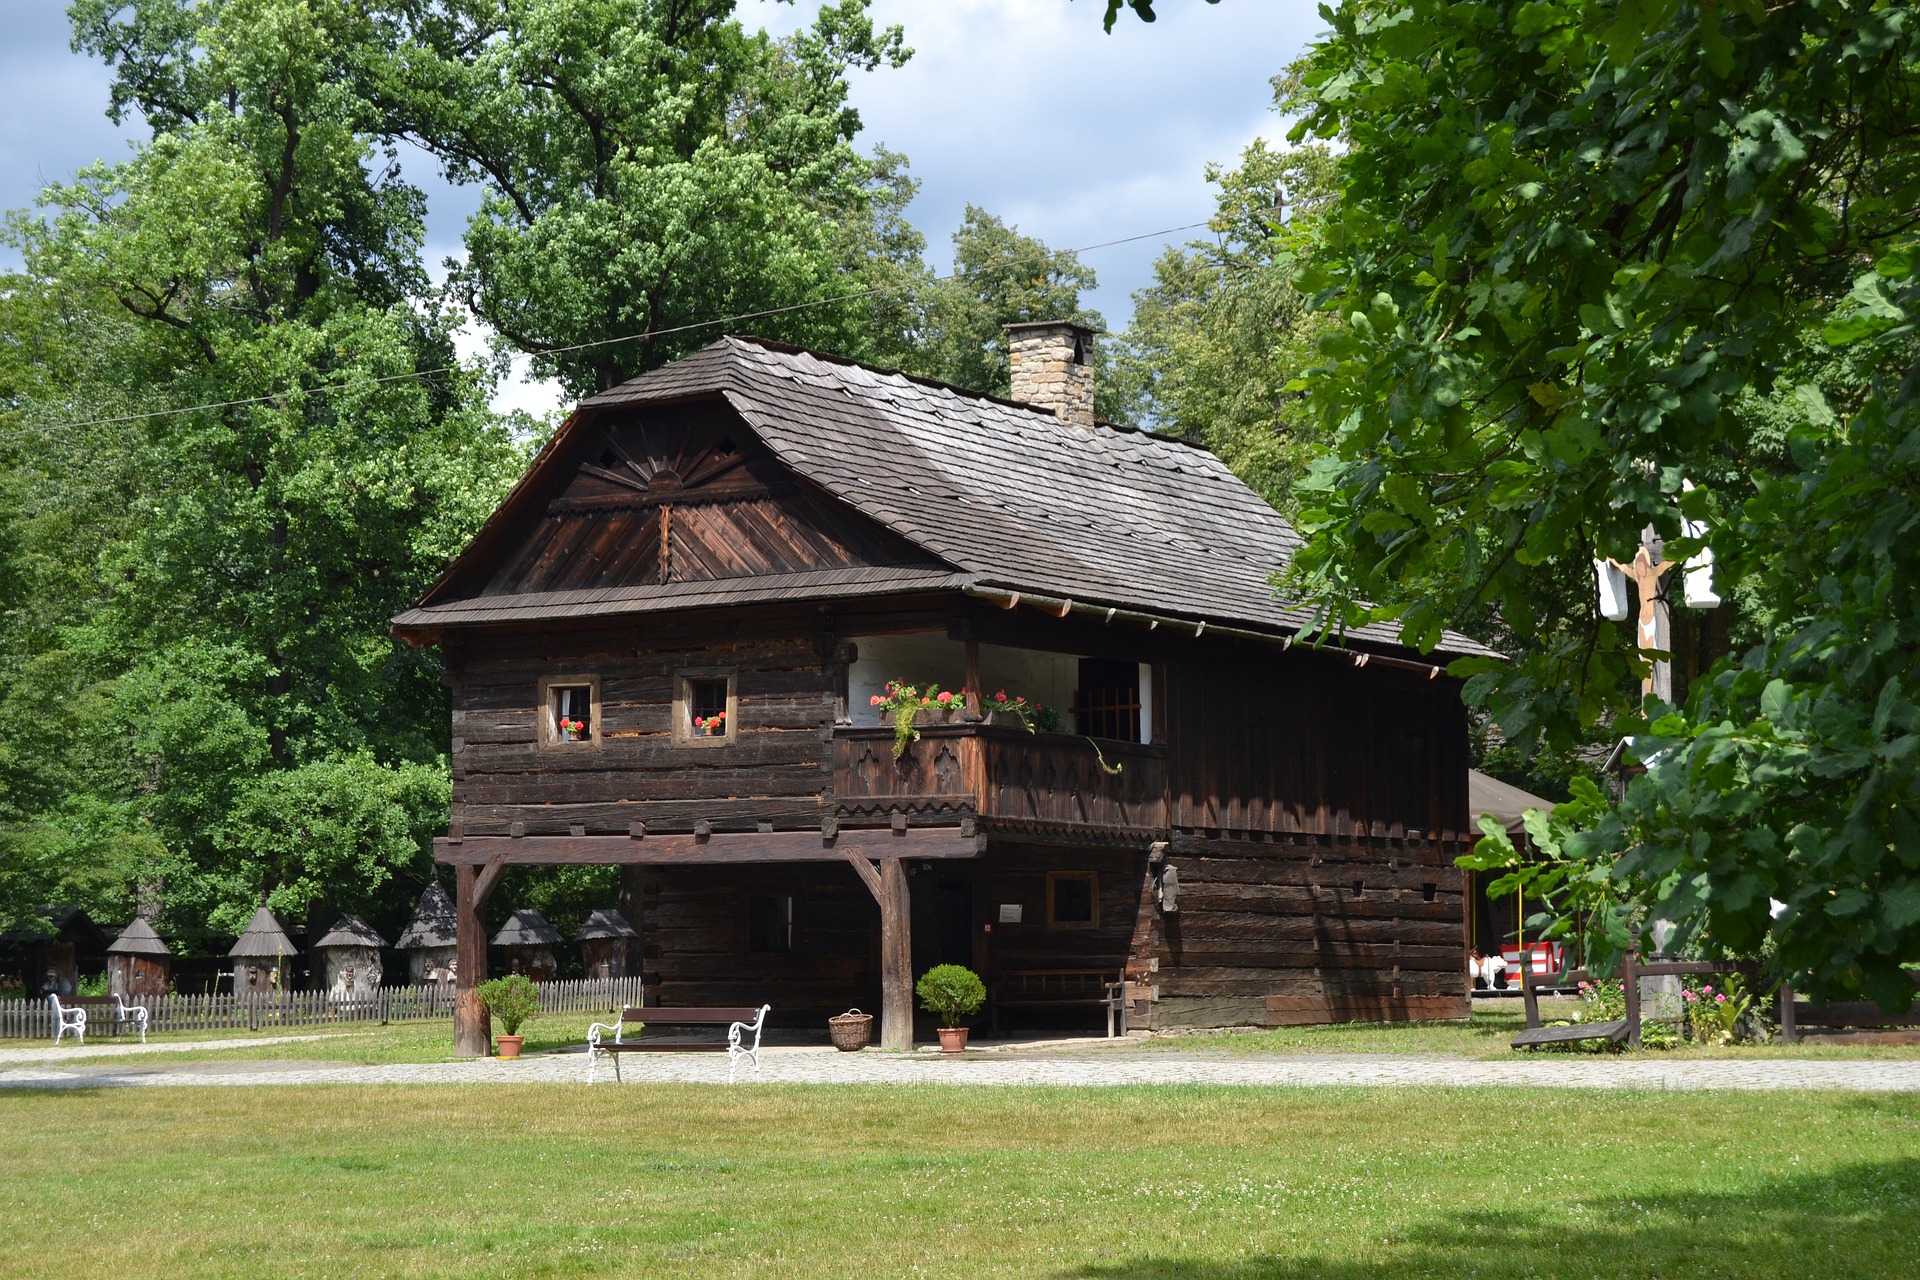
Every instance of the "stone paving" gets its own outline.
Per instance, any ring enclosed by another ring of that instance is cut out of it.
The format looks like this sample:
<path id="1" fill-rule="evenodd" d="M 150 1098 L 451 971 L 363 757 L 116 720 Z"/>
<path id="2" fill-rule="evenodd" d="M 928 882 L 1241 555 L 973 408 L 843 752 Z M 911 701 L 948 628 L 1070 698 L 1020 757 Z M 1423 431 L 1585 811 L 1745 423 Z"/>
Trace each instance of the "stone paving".
<path id="1" fill-rule="evenodd" d="M 88 1045 L 69 1042 L 56 1047 L 0 1049 L 0 1065 L 19 1063 L 43 1063 L 48 1061 L 104 1058 L 197 1051 L 216 1051 L 270 1045 L 304 1043 L 339 1037 L 337 1033 L 262 1037 L 234 1038 L 193 1041 L 155 1041 L 147 1044 L 116 1042 Z"/>
<path id="2" fill-rule="evenodd" d="M 1540 1087 L 1565 1089 L 1920 1091 L 1920 1060 L 1834 1060 L 1780 1059 L 1661 1061 L 1657 1059 L 1551 1056 L 1523 1062 L 1361 1054 L 1246 1056 L 1181 1051 L 984 1053 L 948 1058 L 932 1052 L 841 1054 L 817 1047 L 763 1050 L 761 1071 L 742 1065 L 740 1084 L 909 1084 L 1084 1087 L 1210 1085 L 1263 1087 L 1392 1086 Z M 355 1084 L 520 1084 L 584 1082 L 588 1063 L 580 1053 L 558 1053 L 505 1062 L 497 1059 L 377 1066 L 286 1061 L 103 1064 L 65 1061 L 0 1069 L 0 1088 L 82 1088 L 152 1086 Z M 621 1067 L 624 1083 L 726 1084 L 728 1067 L 723 1053 L 626 1054 Z M 598 1088 L 615 1088 L 610 1065 L 603 1064 Z"/>

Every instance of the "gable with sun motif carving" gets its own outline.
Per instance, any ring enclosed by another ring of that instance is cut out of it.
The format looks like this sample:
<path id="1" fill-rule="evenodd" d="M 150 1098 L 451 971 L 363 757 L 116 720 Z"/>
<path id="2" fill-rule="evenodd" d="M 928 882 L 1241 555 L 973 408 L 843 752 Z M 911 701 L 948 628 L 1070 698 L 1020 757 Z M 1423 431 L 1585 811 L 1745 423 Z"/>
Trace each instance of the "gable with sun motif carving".
<path id="1" fill-rule="evenodd" d="M 553 467 L 545 503 L 529 513 L 480 594 L 486 596 L 663 584 L 878 565 L 915 566 L 937 564 L 901 537 L 793 476 L 741 422 L 709 406 L 678 406 L 609 420 L 591 427 Z"/>

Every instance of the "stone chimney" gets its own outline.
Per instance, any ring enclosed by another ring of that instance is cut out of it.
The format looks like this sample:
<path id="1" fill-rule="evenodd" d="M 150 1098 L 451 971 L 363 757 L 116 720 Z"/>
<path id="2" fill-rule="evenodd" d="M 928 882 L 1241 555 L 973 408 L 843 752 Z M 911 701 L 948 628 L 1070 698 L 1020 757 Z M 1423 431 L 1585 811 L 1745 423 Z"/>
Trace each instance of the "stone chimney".
<path id="1" fill-rule="evenodd" d="M 1090 432 L 1095 424 L 1094 410 L 1093 329 L 1067 320 L 1006 325 L 1010 354 L 1011 398 L 1051 412 L 1069 424 Z"/>

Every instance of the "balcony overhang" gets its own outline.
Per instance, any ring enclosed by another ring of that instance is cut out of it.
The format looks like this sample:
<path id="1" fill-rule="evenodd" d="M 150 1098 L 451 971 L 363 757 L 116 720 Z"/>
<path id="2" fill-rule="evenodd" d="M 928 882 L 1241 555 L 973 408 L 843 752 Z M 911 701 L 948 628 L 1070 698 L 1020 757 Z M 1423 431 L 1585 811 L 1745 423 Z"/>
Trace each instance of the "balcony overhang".
<path id="1" fill-rule="evenodd" d="M 985 851 L 986 836 L 957 828 L 900 826 L 876 829 L 840 829 L 830 836 L 818 831 L 756 832 L 628 836 L 612 835 L 550 836 L 475 836 L 434 840 L 435 862 L 450 866 L 484 866 L 503 858 L 506 865 L 713 865 L 794 862 L 842 862 L 853 856 L 869 859 L 962 859 L 979 857 Z"/>

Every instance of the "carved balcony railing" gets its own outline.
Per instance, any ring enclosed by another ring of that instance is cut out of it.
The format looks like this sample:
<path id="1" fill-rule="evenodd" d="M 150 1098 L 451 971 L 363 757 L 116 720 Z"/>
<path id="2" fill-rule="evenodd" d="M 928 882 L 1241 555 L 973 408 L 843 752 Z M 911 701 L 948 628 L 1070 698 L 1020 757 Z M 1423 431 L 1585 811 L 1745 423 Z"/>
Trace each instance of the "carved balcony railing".
<path id="1" fill-rule="evenodd" d="M 835 798 L 840 817 L 854 822 L 899 812 L 918 822 L 983 818 L 991 831 L 1160 831 L 1166 826 L 1168 748 L 1061 734 L 1031 733 L 1018 727 L 949 723 L 923 726 L 920 737 L 896 760 L 892 728 L 843 728 L 835 731 Z"/>

